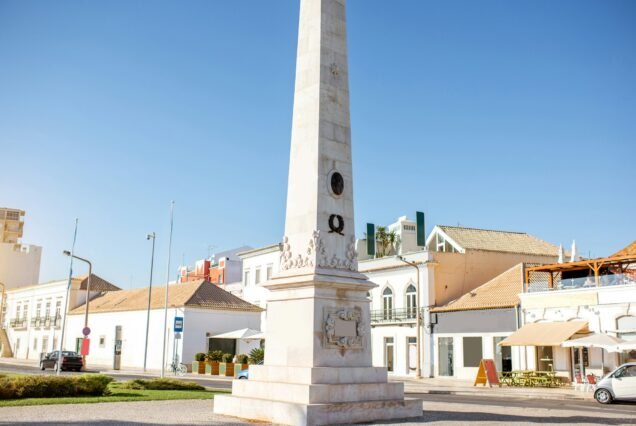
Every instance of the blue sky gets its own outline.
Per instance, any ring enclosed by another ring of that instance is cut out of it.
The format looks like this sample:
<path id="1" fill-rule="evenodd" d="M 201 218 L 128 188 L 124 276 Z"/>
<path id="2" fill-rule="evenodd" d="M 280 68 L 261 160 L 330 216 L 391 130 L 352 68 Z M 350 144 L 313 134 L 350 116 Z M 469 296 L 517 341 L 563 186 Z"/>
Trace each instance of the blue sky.
<path id="1" fill-rule="evenodd" d="M 44 246 L 41 280 L 64 278 L 69 263 L 60 253 L 71 245 L 74 217 L 80 218 L 76 253 L 94 260 L 94 271 L 124 288 L 147 285 L 150 250 L 145 233 L 157 231 L 157 281 L 165 281 L 170 200 L 176 200 L 172 270 L 183 260 L 189 264 L 213 251 L 244 245 L 259 246 L 279 241 L 283 235 L 298 12 L 298 0 L 48 2 L 0 0 L 0 205 L 27 209 L 24 241 Z M 421 209 L 426 212 L 428 225 L 446 224 L 529 232 L 552 243 L 569 245 L 574 238 L 583 254 L 608 255 L 635 239 L 636 76 L 636 1 L 500 1 L 348 0 L 348 12 L 356 222 L 359 236 L 366 222 L 387 223 Z"/>

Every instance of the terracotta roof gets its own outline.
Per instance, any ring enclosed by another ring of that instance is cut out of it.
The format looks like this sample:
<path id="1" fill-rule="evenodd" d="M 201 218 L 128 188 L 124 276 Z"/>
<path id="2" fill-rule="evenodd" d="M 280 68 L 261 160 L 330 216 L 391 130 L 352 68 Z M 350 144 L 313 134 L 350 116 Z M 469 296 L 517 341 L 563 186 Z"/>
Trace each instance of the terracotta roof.
<path id="1" fill-rule="evenodd" d="M 635 241 L 630 244 L 624 248 L 610 256 L 611 257 L 626 256 L 636 256 L 636 241 Z"/>
<path id="2" fill-rule="evenodd" d="M 91 274 L 91 291 L 100 291 L 104 292 L 113 291 L 119 291 L 122 289 L 118 287 L 98 276 L 94 274 Z M 88 282 L 88 274 L 83 276 L 73 277 L 73 281 L 81 281 L 80 286 L 80 290 L 86 290 Z"/>
<path id="3" fill-rule="evenodd" d="M 505 308 L 517 306 L 519 302 L 518 294 L 522 292 L 523 278 L 523 264 L 520 263 L 484 284 L 457 299 L 439 307 L 432 308 L 431 312 L 445 312 L 465 310 L 475 310 Z"/>
<path id="4" fill-rule="evenodd" d="M 550 243 L 546 242 L 526 233 L 458 227 L 439 225 L 440 229 L 459 245 L 465 249 L 485 250 L 517 253 L 537 255 L 558 256 L 558 247 Z"/>
<path id="5" fill-rule="evenodd" d="M 168 285 L 168 304 L 170 308 L 187 306 L 192 307 L 199 307 L 207 309 L 248 311 L 253 312 L 262 312 L 261 308 L 251 304 L 227 292 L 216 285 L 204 280 L 200 280 L 177 284 Z M 89 306 L 89 312 L 108 312 L 125 311 L 146 310 L 148 303 L 148 288 L 116 291 L 107 293 L 103 296 L 91 300 Z M 165 286 L 151 288 L 151 309 L 159 309 L 164 307 L 165 301 Z M 69 314 L 82 314 L 86 308 L 82 305 L 73 310 Z"/>

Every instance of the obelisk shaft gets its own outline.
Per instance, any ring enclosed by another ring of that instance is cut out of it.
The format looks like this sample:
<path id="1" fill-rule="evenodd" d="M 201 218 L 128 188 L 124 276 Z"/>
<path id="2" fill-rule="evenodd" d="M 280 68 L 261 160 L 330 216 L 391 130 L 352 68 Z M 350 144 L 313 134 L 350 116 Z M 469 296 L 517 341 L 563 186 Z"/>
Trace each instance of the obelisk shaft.
<path id="1" fill-rule="evenodd" d="M 344 0 L 302 0 L 301 4 L 293 117 L 284 248 L 281 270 L 314 270 L 319 268 L 358 271 L 355 249 L 349 96 L 347 42 Z"/>

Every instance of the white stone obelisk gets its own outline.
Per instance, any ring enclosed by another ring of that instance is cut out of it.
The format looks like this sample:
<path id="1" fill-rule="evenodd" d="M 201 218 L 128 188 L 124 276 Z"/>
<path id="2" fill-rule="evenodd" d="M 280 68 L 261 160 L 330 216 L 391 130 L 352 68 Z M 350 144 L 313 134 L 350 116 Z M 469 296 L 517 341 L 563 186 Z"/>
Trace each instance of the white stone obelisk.
<path id="1" fill-rule="evenodd" d="M 347 48 L 346 37 L 345 0 L 301 0 L 296 77 L 285 232 L 279 273 L 263 285 L 270 290 L 268 299 L 265 362 L 263 366 L 250 366 L 250 379 L 233 381 L 233 394 L 215 396 L 214 411 L 221 414 L 293 425 L 336 424 L 418 416 L 422 414 L 422 401 L 404 398 L 403 383 L 388 383 L 386 367 L 372 367 L 368 290 L 376 286 L 358 271 L 355 247 Z"/>

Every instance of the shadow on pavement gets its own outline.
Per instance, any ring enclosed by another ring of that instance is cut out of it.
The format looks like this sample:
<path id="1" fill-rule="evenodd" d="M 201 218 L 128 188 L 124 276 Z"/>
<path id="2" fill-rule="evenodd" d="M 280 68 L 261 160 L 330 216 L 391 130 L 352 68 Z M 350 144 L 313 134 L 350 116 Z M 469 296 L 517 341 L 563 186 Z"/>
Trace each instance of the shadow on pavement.
<path id="1" fill-rule="evenodd" d="M 532 423 L 545 424 L 579 424 L 583 423 L 605 425 L 633 425 L 635 420 L 634 417 L 622 418 L 597 417 L 587 416 L 564 416 L 542 417 L 500 414 L 481 412 L 464 412 L 427 410 L 424 416 L 416 418 L 406 419 L 400 422 L 392 421 L 382 421 L 374 422 L 374 424 L 386 424 L 415 423 L 452 422 L 464 423 L 469 422 L 493 422 L 504 424 Z"/>

